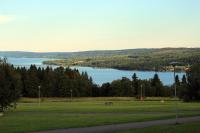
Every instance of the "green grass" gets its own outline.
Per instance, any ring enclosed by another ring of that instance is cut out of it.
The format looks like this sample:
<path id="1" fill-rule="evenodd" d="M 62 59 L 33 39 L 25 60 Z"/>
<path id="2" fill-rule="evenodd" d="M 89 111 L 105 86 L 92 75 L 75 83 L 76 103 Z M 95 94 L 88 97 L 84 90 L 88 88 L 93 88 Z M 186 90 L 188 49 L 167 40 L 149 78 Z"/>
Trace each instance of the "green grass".
<path id="1" fill-rule="evenodd" d="M 194 123 L 174 125 L 160 126 L 158 126 L 148 127 L 140 129 L 133 129 L 125 131 L 113 132 L 116 133 L 199 133 L 200 131 L 200 122 L 196 122 Z"/>
<path id="2" fill-rule="evenodd" d="M 16 110 L 10 110 L 6 111 L 4 116 L 0 118 L 0 133 L 23 133 L 32 131 L 36 131 L 52 129 L 64 128 L 77 127 L 90 126 L 110 124 L 131 122 L 152 120 L 174 118 L 174 109 L 175 101 L 169 99 L 163 103 L 159 101 L 136 101 L 131 98 L 117 98 L 114 97 L 110 98 L 82 98 L 74 99 L 71 103 L 69 99 L 53 98 L 44 99 L 40 107 L 38 104 L 36 99 L 24 98 L 19 101 L 18 105 Z M 200 115 L 200 103 L 186 103 L 178 102 L 179 114 L 181 117 L 185 116 L 189 116 Z M 113 106 L 104 106 L 105 101 L 111 101 L 114 103 Z"/>

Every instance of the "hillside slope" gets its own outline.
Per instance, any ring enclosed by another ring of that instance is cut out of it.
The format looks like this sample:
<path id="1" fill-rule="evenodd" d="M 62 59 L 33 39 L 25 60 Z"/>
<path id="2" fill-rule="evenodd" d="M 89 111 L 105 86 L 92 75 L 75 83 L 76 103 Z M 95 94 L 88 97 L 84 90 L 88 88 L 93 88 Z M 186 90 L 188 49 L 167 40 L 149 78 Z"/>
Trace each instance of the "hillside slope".
<path id="1" fill-rule="evenodd" d="M 183 69 L 183 66 L 190 65 L 196 63 L 200 63 L 200 48 L 163 48 L 161 49 L 134 49 L 126 50 L 104 51 L 97 51 L 79 52 L 70 54 L 66 59 L 62 60 L 45 61 L 44 64 L 50 64 L 66 66 L 76 65 L 81 66 L 102 67 L 121 69 L 130 70 L 149 70 L 168 71 L 173 69 L 169 66 L 170 62 L 176 61 L 181 63 L 179 69 Z"/>

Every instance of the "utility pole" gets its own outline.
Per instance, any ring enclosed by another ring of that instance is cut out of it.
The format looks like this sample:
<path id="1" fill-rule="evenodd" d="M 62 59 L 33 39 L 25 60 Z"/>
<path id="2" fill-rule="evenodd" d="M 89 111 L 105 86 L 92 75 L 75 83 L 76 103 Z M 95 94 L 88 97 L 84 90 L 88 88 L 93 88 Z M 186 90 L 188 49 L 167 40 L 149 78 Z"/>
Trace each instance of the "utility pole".
<path id="1" fill-rule="evenodd" d="M 141 84 L 141 95 L 140 99 L 142 102 L 143 98 L 143 86 Z"/>
<path id="2" fill-rule="evenodd" d="M 41 95 L 41 91 L 40 93 L 41 86 L 39 84 L 38 89 L 38 103 L 40 107 L 41 99 L 41 97 L 40 99 Z"/>
<path id="3" fill-rule="evenodd" d="M 174 65 L 173 64 L 174 70 L 174 87 L 175 91 L 174 89 L 175 93 L 174 91 L 175 95 L 174 93 L 175 97 L 175 99 L 177 96 L 176 83 L 176 77 L 175 70 L 176 66 Z M 176 99 L 175 100 L 176 100 L 176 104 L 175 108 L 176 112 L 176 125 L 178 122 L 178 111 L 177 104 L 178 104 Z"/>
<path id="4" fill-rule="evenodd" d="M 16 99 L 16 88 L 14 88 L 14 108 L 15 110 L 17 106 Z"/>
<path id="5" fill-rule="evenodd" d="M 73 90 L 71 88 L 70 90 L 71 102 L 72 100 L 73 94 Z"/>
<path id="6" fill-rule="evenodd" d="M 173 62 L 169 63 L 173 66 L 174 74 L 174 92 L 175 102 L 176 100 L 175 104 L 175 110 L 176 116 L 175 121 L 176 119 L 176 124 L 178 124 L 178 101 L 175 99 L 177 98 L 177 94 L 176 81 L 176 71 L 175 73 L 176 69 L 176 65 L 181 64 L 178 62 Z"/>

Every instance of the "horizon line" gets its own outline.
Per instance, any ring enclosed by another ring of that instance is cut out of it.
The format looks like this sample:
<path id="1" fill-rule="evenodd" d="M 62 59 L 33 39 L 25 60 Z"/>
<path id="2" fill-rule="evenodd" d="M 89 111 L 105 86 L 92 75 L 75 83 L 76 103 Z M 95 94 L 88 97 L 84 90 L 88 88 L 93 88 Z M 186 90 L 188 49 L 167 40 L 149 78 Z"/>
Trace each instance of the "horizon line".
<path id="1" fill-rule="evenodd" d="M 94 50 L 96 49 L 92 50 L 86 50 L 80 51 L 82 50 L 74 51 L 52 51 L 44 52 L 40 51 L 42 52 L 36 51 L 32 51 L 18 50 L 0 50 L 0 52 L 20 52 L 35 53 L 72 53 L 85 52 L 100 51 L 116 51 L 125 50 L 129 50 L 144 49 L 168 49 L 166 48 L 171 49 L 184 48 L 191 49 L 200 48 L 200 47 L 153 47 L 155 48 L 151 47 L 153 48 L 135 48 L 121 49 L 106 49 Z"/>

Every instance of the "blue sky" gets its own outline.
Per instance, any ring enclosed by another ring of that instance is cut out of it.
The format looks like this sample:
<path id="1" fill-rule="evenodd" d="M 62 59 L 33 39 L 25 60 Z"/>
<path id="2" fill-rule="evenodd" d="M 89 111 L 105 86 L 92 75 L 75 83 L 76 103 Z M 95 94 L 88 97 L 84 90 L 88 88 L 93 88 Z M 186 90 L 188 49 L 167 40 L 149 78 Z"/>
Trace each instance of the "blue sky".
<path id="1" fill-rule="evenodd" d="M 118 49 L 141 48 L 172 47 L 200 47 L 200 0 L 0 0 L 0 50 L 23 51 L 35 51 L 39 52 L 44 51 L 73 51 Z"/>

